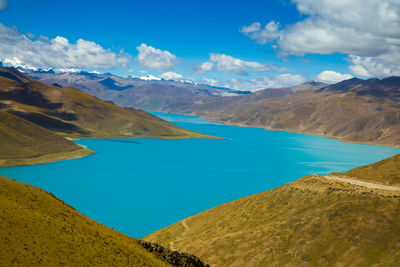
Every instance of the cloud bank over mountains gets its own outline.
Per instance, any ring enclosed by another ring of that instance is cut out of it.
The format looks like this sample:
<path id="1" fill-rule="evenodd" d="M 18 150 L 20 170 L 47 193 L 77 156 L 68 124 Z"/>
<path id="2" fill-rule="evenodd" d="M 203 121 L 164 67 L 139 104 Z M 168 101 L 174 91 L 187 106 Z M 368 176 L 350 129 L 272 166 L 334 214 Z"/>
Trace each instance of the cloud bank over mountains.
<path id="1" fill-rule="evenodd" d="M 342 74 L 338 72 L 326 70 L 327 71 L 322 71 L 318 76 L 317 74 L 316 80 L 321 82 L 328 83 L 336 83 L 341 81 L 346 80 L 353 78 L 354 77 L 349 74 Z"/>
<path id="2" fill-rule="evenodd" d="M 270 43 L 278 48 L 278 53 L 282 56 L 302 56 L 306 54 L 327 54 L 340 53 L 348 55 L 349 69 L 353 74 L 364 77 L 369 77 L 373 76 L 382 77 L 393 75 L 400 75 L 400 29 L 400 0 L 358 0 L 346 1 L 314 0 L 292 0 L 298 11 L 306 18 L 294 24 L 280 28 L 279 22 L 271 21 L 263 27 L 258 21 L 243 27 L 239 30 L 251 39 L 261 44 Z"/>
<path id="3" fill-rule="evenodd" d="M 221 81 L 213 79 L 204 78 L 203 81 L 207 84 L 214 86 L 227 87 L 235 90 L 248 91 L 255 91 L 264 89 L 269 88 L 275 88 L 288 87 L 298 85 L 307 81 L 302 75 L 297 74 L 285 73 L 277 75 L 273 76 L 271 75 L 267 76 L 263 76 L 255 78 L 246 79 L 238 78 L 233 78 L 229 80 L 223 80 Z"/>
<path id="4" fill-rule="evenodd" d="M 116 53 L 94 42 L 78 39 L 75 43 L 71 43 L 67 38 L 60 36 L 51 39 L 45 36 L 36 36 L 30 33 L 22 34 L 15 28 L 0 24 L 0 60 L 4 65 L 32 69 L 53 69 L 66 72 L 77 72 L 81 69 L 89 68 L 100 69 L 108 69 L 128 66 L 132 59 L 129 54 L 122 52 Z M 273 64 L 266 64 L 253 61 L 247 61 L 224 54 L 218 53 L 209 53 L 209 60 L 200 64 L 197 72 L 203 74 L 213 71 L 243 76 L 247 76 L 251 72 L 260 73 L 289 71 Z M 183 80 L 192 81 L 193 79 L 170 70 L 182 61 L 168 50 L 162 50 L 143 43 L 136 47 L 138 54 L 135 59 L 143 68 L 164 72 L 157 77 L 169 80 Z M 285 74 L 285 76 L 254 78 L 247 80 L 241 79 L 219 80 L 203 77 L 201 81 L 210 81 L 210 85 L 221 85 L 241 90 L 241 86 L 246 87 L 242 90 L 256 90 L 273 85 L 278 87 L 290 85 L 306 79 L 299 75 Z"/>
<path id="5" fill-rule="evenodd" d="M 34 69 L 43 68 L 91 68 L 108 69 L 127 65 L 130 59 L 130 55 L 123 53 L 114 53 L 93 42 L 81 39 L 78 39 L 76 43 L 70 43 L 68 39 L 58 36 L 53 39 L 43 36 L 32 39 L 21 33 L 16 29 L 12 27 L 8 27 L 0 23 L 0 59 L 4 64 L 17 67 L 17 66 Z"/>
<path id="6" fill-rule="evenodd" d="M 210 56 L 209 61 L 203 62 L 200 66 L 200 73 L 203 73 L 212 71 L 214 66 L 215 66 L 218 71 L 226 73 L 233 73 L 244 76 L 249 74 L 247 73 L 250 71 L 258 72 L 285 71 L 288 69 L 280 68 L 272 64 L 263 64 L 258 62 L 252 61 L 247 61 L 224 54 L 216 53 L 210 53 L 209 56 Z"/>
<path id="7" fill-rule="evenodd" d="M 200 60 L 196 55 L 194 59 L 181 57 L 177 51 L 167 51 L 144 43 L 132 44 L 133 54 L 136 46 L 137 56 L 132 56 L 122 50 L 108 49 L 97 43 L 82 39 L 71 41 L 62 36 L 51 38 L 44 36 L 37 36 L 31 33 L 21 33 L 14 26 L 9 27 L 0 23 L 0 61 L 6 66 L 21 67 L 35 69 L 54 69 L 72 71 L 102 69 L 122 69 L 126 72 L 148 73 L 151 77 L 207 83 L 211 85 L 228 87 L 238 90 L 257 90 L 269 87 L 282 87 L 296 85 L 305 81 L 305 77 L 328 83 L 334 83 L 357 76 L 362 77 L 377 77 L 381 78 L 400 74 L 400 0 L 357 0 L 349 1 L 339 0 L 335 1 L 325 0 L 291 0 L 300 15 L 298 22 L 290 24 L 272 20 L 263 25 L 259 22 L 252 22 L 239 28 L 238 36 L 246 36 L 257 44 L 273 46 L 273 57 L 278 56 L 282 63 L 294 57 L 301 60 L 304 55 L 342 55 L 348 67 L 349 73 L 343 73 L 334 70 L 329 65 L 311 75 L 300 67 L 297 71 L 273 64 L 273 59 L 254 54 L 248 54 L 242 58 L 218 51 L 206 54 Z M 0 0 L 0 10 L 10 11 L 7 0 Z M 313 64 L 307 61 L 302 64 Z"/>

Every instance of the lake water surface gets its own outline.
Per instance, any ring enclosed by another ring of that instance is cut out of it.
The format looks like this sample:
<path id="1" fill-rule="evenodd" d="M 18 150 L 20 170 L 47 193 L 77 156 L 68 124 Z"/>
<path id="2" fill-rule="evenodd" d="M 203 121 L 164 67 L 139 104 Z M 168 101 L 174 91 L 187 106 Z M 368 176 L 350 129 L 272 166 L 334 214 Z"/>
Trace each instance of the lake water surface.
<path id="1" fill-rule="evenodd" d="M 326 174 L 335 171 L 345 171 L 355 167 L 375 162 L 384 158 L 400 153 L 400 149 L 385 147 L 345 143 L 317 136 L 281 132 L 267 131 L 262 129 L 230 126 L 212 123 L 197 117 L 156 113 L 158 115 L 180 126 L 210 135 L 222 137 L 230 140 L 197 139 L 177 140 L 143 139 L 81 139 L 76 142 L 96 151 L 96 154 L 83 158 L 40 165 L 0 169 L 0 174 L 24 182 L 37 186 L 52 193 L 89 217 L 131 236 L 139 238 L 184 218 L 229 201 L 276 187 L 306 175 L 315 173 Z"/>

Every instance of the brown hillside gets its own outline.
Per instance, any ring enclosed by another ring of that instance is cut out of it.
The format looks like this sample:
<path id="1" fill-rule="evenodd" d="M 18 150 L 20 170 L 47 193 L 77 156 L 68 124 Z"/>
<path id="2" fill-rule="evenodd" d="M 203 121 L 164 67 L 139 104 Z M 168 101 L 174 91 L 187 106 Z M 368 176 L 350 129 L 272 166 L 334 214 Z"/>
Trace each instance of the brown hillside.
<path id="1" fill-rule="evenodd" d="M 14 115 L 0 111 L 0 167 L 5 166 L 11 166 L 37 164 L 55 160 L 58 160 L 83 156 L 93 153 L 93 151 L 82 148 L 73 142 L 55 134 L 48 130 Z"/>
<path id="2" fill-rule="evenodd" d="M 391 98 L 373 96 L 369 94 L 364 95 L 352 92 L 322 92 L 302 92 L 279 98 L 268 98 L 254 102 L 239 102 L 222 106 L 210 104 L 211 108 L 205 108 L 201 115 L 212 120 L 220 121 L 232 124 L 260 127 L 273 130 L 289 131 L 319 135 L 335 138 L 345 141 L 394 146 L 400 146 L 400 105 Z"/>
<path id="3" fill-rule="evenodd" d="M 36 187 L 8 179 L 0 176 L 0 266 L 150 266 L 167 266 L 167 264 L 159 260 L 140 245 L 138 241 L 115 231 L 88 218 L 52 195 Z"/>
<path id="4" fill-rule="evenodd" d="M 389 185 L 395 185 L 400 186 L 400 154 L 391 157 L 383 160 L 376 163 L 364 166 L 359 167 L 351 170 L 345 173 L 346 175 L 356 179 L 368 181 L 378 183 Z"/>
<path id="5" fill-rule="evenodd" d="M 178 127 L 141 110 L 137 110 L 130 108 L 122 108 L 110 102 L 106 102 L 85 93 L 77 89 L 69 87 L 64 88 L 56 86 L 47 85 L 32 79 L 19 71 L 20 80 L 26 80 L 31 79 L 27 82 L 19 82 L 6 77 L 14 74 L 18 70 L 12 69 L 1 69 L 0 76 L 0 109 L 4 111 L 20 117 L 53 131 L 74 137 L 144 137 L 177 138 L 204 137 L 204 135 Z"/>
<path id="6" fill-rule="evenodd" d="M 400 262 L 400 193 L 362 187 L 343 182 L 330 180 L 315 175 L 305 177 L 281 187 L 234 201 L 196 215 L 149 235 L 146 240 L 158 242 L 165 246 L 171 246 L 182 251 L 195 252 L 213 266 L 398 266 Z"/>

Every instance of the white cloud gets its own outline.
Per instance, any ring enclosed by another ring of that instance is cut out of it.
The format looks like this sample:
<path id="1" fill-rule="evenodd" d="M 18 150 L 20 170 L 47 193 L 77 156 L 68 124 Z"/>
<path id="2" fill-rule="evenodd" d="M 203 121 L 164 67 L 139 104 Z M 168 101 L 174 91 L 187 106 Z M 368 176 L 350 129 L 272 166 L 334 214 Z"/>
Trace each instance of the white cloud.
<path id="1" fill-rule="evenodd" d="M 142 43 L 140 46 L 136 47 L 139 52 L 137 59 L 142 66 L 148 68 L 158 70 L 165 70 L 170 68 L 178 63 L 179 61 L 177 57 L 168 51 L 164 51 Z"/>
<path id="2" fill-rule="evenodd" d="M 264 64 L 252 61 L 247 61 L 227 55 L 218 53 L 210 53 L 209 61 L 204 62 L 200 66 L 200 73 L 211 71 L 215 65 L 218 71 L 226 73 L 235 73 L 241 75 L 247 75 L 249 71 L 259 72 L 278 71 L 282 71 L 284 68 L 279 68 L 272 64 Z"/>
<path id="3" fill-rule="evenodd" d="M 37 38 L 36 37 L 36 35 L 32 33 L 28 32 L 27 31 L 26 36 L 31 39 Z"/>
<path id="4" fill-rule="evenodd" d="M 212 71 L 212 70 L 214 66 L 215 65 L 211 62 L 207 61 L 200 64 L 199 69 L 199 73 L 203 73 Z"/>
<path id="5" fill-rule="evenodd" d="M 160 78 L 168 80 L 179 80 L 183 78 L 183 76 L 182 75 L 175 72 L 166 72 L 162 74 L 161 73 Z"/>
<path id="6" fill-rule="evenodd" d="M 326 70 L 317 75 L 316 80 L 327 83 L 336 83 L 353 78 L 353 76 L 349 74 L 343 74 L 338 72 Z"/>
<path id="7" fill-rule="evenodd" d="M 203 83 L 213 86 L 219 86 L 220 83 L 216 80 L 211 78 L 209 78 L 206 77 L 202 79 L 202 83 Z"/>
<path id="8" fill-rule="evenodd" d="M 6 0 L 0 0 L 0 10 L 4 10 L 4 9 L 8 8 L 8 1 Z"/>
<path id="9" fill-rule="evenodd" d="M 248 26 L 244 26 L 238 30 L 247 36 L 251 39 L 256 41 L 257 43 L 264 44 L 269 41 L 273 41 L 275 39 L 279 36 L 279 24 L 274 21 L 271 21 L 267 24 L 266 24 L 264 28 L 261 28 L 261 24 L 259 22 L 255 22 Z"/>
<path id="10" fill-rule="evenodd" d="M 268 88 L 277 88 L 288 87 L 298 85 L 307 81 L 303 76 L 296 74 L 285 73 L 274 76 L 270 76 L 260 77 L 252 79 L 240 79 L 234 78 L 230 80 L 226 81 L 217 81 L 213 79 L 203 79 L 204 82 L 213 86 L 218 86 L 230 88 L 235 90 L 248 91 L 255 91 Z"/>
<path id="11" fill-rule="evenodd" d="M 61 69 L 57 69 L 53 70 L 56 72 L 65 73 L 79 73 L 80 71 L 79 69 L 73 68 L 62 68 Z"/>
<path id="12" fill-rule="evenodd" d="M 130 58 L 127 54 L 121 53 L 117 54 L 110 51 L 93 42 L 88 41 L 81 39 L 77 40 L 76 44 L 70 43 L 66 38 L 59 36 L 53 39 L 41 36 L 34 40 L 30 39 L 25 35 L 22 34 L 12 27 L 8 27 L 0 23 L 0 59 L 5 65 L 18 66 L 35 69 L 40 68 L 95 68 L 106 69 L 123 66 L 128 63 Z"/>
<path id="13" fill-rule="evenodd" d="M 399 73 L 398 63 L 400 59 L 400 0 L 354 0 L 350 1 L 340 0 L 335 1 L 327 0 L 292 0 L 301 14 L 307 15 L 305 19 L 283 29 L 274 31 L 272 26 L 271 33 L 268 38 L 261 38 L 266 30 L 259 24 L 253 24 L 249 26 L 242 27 L 241 32 L 260 43 L 271 42 L 275 33 L 274 45 L 278 45 L 280 54 L 284 55 L 325 54 L 339 53 L 348 54 L 350 60 L 354 65 L 349 69 L 355 74 L 361 73 L 365 76 L 382 76 L 395 75 Z M 273 21 L 266 25 L 276 25 Z"/>
<path id="14" fill-rule="evenodd" d="M 365 57 L 350 55 L 349 62 L 352 64 L 349 68 L 355 75 L 363 77 L 377 77 L 400 76 L 400 64 L 396 63 L 388 62 L 388 60 L 384 60 L 379 58 L 369 57 Z"/>

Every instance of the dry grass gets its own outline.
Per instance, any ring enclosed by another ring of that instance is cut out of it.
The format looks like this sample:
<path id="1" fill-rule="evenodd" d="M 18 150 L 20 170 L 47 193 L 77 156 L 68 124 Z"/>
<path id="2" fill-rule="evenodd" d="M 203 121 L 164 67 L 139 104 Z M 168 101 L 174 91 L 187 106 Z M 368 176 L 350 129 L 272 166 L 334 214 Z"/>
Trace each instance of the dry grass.
<path id="1" fill-rule="evenodd" d="M 8 113 L 0 111 L 0 167 L 37 164 L 64 159 L 85 156 L 94 152 L 90 150 L 84 149 L 73 142 L 55 134 L 50 131 L 30 122 Z"/>
<path id="2" fill-rule="evenodd" d="M 370 266 L 375 264 L 379 266 L 394 266 L 400 264 L 400 193 L 369 189 L 335 181 L 330 181 L 318 176 L 308 176 L 275 189 L 240 199 L 217 207 L 185 219 L 188 229 L 183 228 L 180 222 L 158 231 L 145 238 L 150 241 L 156 241 L 167 247 L 172 241 L 176 248 L 182 251 L 194 252 L 213 266 L 347 266 L 351 265 Z"/>
<path id="3" fill-rule="evenodd" d="M 0 266 L 7 266 L 143 266 L 168 266 L 139 245 L 137 240 L 126 236 L 88 218 L 52 195 L 36 187 L 22 183 L 0 176 Z"/>
<path id="4" fill-rule="evenodd" d="M 400 185 L 400 154 L 399 154 L 392 157 L 378 162 L 373 164 L 360 167 L 353 169 L 346 173 L 346 175 L 355 178 L 362 180 L 375 182 L 388 185 Z"/>

